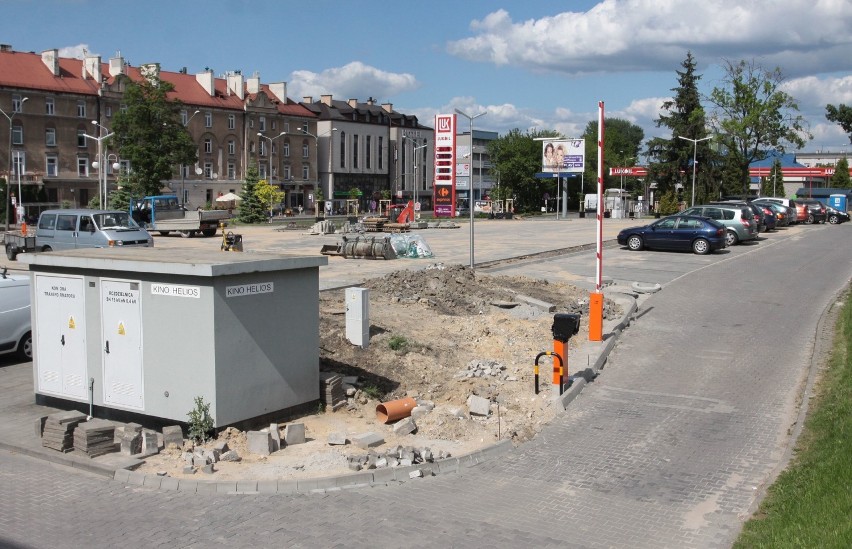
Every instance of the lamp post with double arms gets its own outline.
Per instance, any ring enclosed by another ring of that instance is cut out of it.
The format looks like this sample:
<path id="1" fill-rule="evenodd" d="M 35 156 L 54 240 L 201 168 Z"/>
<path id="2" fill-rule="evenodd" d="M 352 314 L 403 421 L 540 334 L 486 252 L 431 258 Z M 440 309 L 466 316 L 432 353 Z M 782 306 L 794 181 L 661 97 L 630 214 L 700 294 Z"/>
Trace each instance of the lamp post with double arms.
<path id="1" fill-rule="evenodd" d="M 315 139 L 316 148 L 317 170 L 317 184 L 319 190 L 321 183 L 321 179 L 319 175 L 319 138 L 327 136 L 329 137 L 328 170 L 328 191 L 327 200 L 332 200 L 333 196 L 333 181 L 332 177 L 333 161 L 333 133 L 339 130 L 335 127 L 333 127 L 319 135 L 316 135 L 308 131 L 306 127 L 300 127 L 296 130 L 302 135 L 306 135 Z"/>
<path id="2" fill-rule="evenodd" d="M 692 185 L 692 189 L 690 207 L 694 206 L 695 198 L 695 191 L 696 169 L 697 143 L 703 141 L 711 139 L 712 135 L 707 137 L 699 139 L 692 139 L 687 137 L 681 136 L 677 136 L 680 138 L 692 142 L 694 145 L 693 164 Z"/>
<path id="3" fill-rule="evenodd" d="M 181 163 L 180 167 L 181 177 L 181 204 L 186 204 L 185 178 L 186 165 Z M 202 112 L 199 110 L 195 110 L 193 114 L 183 123 L 184 128 L 188 128 L 188 126 L 193 117 Z"/>
<path id="4" fill-rule="evenodd" d="M 5 230 L 9 231 L 9 215 L 11 180 L 14 165 L 12 156 L 13 134 L 13 120 L 16 114 L 21 111 L 24 103 L 28 101 L 28 97 L 24 97 L 10 115 L 1 109 L 0 111 L 7 119 L 9 123 L 9 135 L 8 156 L 9 168 L 6 180 L 5 207 Z M 21 200 L 20 195 L 17 200 Z"/>
<path id="5" fill-rule="evenodd" d="M 473 175 L 471 170 L 469 182 L 469 211 L 470 215 L 469 258 L 469 268 L 474 269 L 474 215 L 473 192 Z M 473 120 L 477 118 L 486 115 L 487 111 L 471 116 L 458 109 L 454 109 L 456 113 L 468 119 L 469 124 L 471 159 L 471 165 L 473 162 Z"/>
<path id="6" fill-rule="evenodd" d="M 97 127 L 100 132 L 107 131 L 107 133 L 98 137 L 92 136 L 87 134 L 83 134 L 84 137 L 96 141 L 98 149 L 96 162 L 92 164 L 98 171 L 99 203 L 102 208 L 106 208 L 105 192 L 106 182 L 106 161 L 100 162 L 104 157 L 105 151 L 103 147 L 103 141 L 115 134 L 112 132 L 108 132 L 106 128 L 101 125 L 94 119 L 91 123 Z"/>
<path id="7" fill-rule="evenodd" d="M 281 133 L 274 137 L 270 137 L 266 136 L 259 132 L 257 134 L 260 138 L 265 139 L 269 142 L 268 165 L 269 169 L 267 175 L 267 180 L 271 182 L 272 176 L 272 158 L 273 144 L 274 140 L 280 138 L 287 133 L 282 131 Z"/>

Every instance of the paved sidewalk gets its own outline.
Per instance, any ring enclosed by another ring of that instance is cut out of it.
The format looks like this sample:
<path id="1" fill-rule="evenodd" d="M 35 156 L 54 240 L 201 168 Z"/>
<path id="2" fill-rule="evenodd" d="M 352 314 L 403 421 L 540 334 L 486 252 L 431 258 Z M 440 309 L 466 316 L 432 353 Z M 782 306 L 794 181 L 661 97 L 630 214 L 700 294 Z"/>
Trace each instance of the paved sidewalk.
<path id="1" fill-rule="evenodd" d="M 235 482 L 191 482 L 181 487 L 171 478 L 161 487 L 161 478 L 150 478 L 127 471 L 136 460 L 113 453 L 93 459 L 71 453 L 66 454 L 42 447 L 36 425 L 40 418 L 60 410 L 34 404 L 32 366 L 28 363 L 0 367 L 0 448 L 108 476 L 134 484 L 202 492 L 199 485 L 221 491 L 236 491 Z M 477 220 L 474 227 L 475 263 L 481 265 L 496 261 L 562 250 L 594 248 L 597 230 L 593 219 L 538 220 L 514 220 Z M 419 269 L 438 262 L 448 264 L 469 264 L 470 225 L 461 222 L 459 229 L 428 229 L 412 231 L 425 239 L 435 255 L 432 259 L 365 260 L 330 257 L 328 266 L 320 267 L 321 290 L 355 285 L 364 280 L 402 269 Z M 232 227 L 233 232 L 243 235 L 244 253 L 317 254 L 323 244 L 336 243 L 341 235 L 311 235 L 302 230 L 277 230 L 280 226 Z M 587 377 L 599 370 L 616 341 L 616 336 L 626 325 L 635 310 L 635 301 L 623 294 L 607 292 L 608 296 L 618 301 L 625 313 L 621 319 L 604 323 L 604 342 L 590 342 L 582 335 L 572 340 L 572 357 L 583 357 L 570 363 L 588 364 Z M 295 492 L 338 487 L 342 485 L 381 484 L 397 480 L 408 480 L 408 471 L 397 467 L 396 475 L 381 471 L 301 482 L 301 487 L 294 481 L 262 485 L 242 485 L 243 490 Z M 504 454 L 511 445 L 500 443 L 492 447 L 437 464 L 434 472 L 451 471 Z M 221 238 L 189 238 L 157 236 L 156 246 L 170 249 L 209 248 L 212 253 L 220 253 Z M 563 409 L 582 390 L 586 379 L 578 376 L 562 397 L 554 396 L 554 405 Z M 611 240 L 620 228 L 636 222 L 623 219 L 623 223 L 606 223 L 603 240 Z M 587 289 L 594 289 L 591 281 L 584 281 Z"/>

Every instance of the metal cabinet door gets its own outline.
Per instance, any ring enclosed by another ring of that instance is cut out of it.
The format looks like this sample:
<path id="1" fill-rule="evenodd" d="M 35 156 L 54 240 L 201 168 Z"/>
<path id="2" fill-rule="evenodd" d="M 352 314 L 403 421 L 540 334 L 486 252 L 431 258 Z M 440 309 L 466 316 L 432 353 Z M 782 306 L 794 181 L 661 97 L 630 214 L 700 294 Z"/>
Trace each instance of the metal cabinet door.
<path id="1" fill-rule="evenodd" d="M 102 348 L 104 383 L 103 381 L 104 403 L 133 409 L 144 410 L 142 339 L 142 324 L 139 282 L 101 279 L 101 292 Z"/>

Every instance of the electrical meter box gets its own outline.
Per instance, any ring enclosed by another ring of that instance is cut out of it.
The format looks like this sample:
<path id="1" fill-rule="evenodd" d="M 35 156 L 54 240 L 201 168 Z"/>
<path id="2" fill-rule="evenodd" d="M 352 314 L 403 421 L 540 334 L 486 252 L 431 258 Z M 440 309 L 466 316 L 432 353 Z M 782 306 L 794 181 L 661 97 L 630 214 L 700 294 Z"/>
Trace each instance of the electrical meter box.
<path id="1" fill-rule="evenodd" d="M 185 422 L 198 396 L 208 403 L 217 428 L 256 422 L 319 400 L 319 267 L 329 262 L 325 256 L 288 256 L 253 253 L 230 254 L 200 250 L 174 250 L 155 248 L 92 248 L 18 256 L 33 274 L 32 294 L 35 392 L 37 403 L 87 410 L 91 400 L 96 417 L 121 420 L 136 417 L 148 423 Z"/>

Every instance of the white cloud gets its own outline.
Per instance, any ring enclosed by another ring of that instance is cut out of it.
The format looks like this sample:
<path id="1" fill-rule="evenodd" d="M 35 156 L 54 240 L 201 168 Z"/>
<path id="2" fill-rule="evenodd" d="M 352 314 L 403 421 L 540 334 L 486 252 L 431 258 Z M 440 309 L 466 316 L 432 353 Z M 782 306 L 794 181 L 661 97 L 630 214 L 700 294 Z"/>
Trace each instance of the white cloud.
<path id="1" fill-rule="evenodd" d="M 98 55 L 94 52 L 89 51 L 89 44 L 79 44 L 77 45 L 64 47 L 58 49 L 59 57 L 66 58 L 70 58 L 83 59 L 85 55 Z"/>
<path id="2" fill-rule="evenodd" d="M 338 67 L 330 68 L 318 73 L 306 70 L 298 70 L 293 72 L 288 83 L 288 94 L 297 98 L 305 96 L 318 97 L 325 94 L 331 94 L 337 99 L 355 98 L 364 101 L 370 96 L 380 100 L 385 100 L 401 93 L 417 89 L 421 85 L 412 74 L 387 72 L 357 61 Z"/>
<path id="3" fill-rule="evenodd" d="M 501 9 L 471 23 L 472 36 L 447 43 L 447 52 L 467 60 L 522 67 L 532 70 L 572 74 L 625 72 L 651 70 L 668 70 L 683 59 L 686 51 L 692 50 L 697 60 L 713 64 L 723 57 L 755 58 L 770 66 L 785 66 L 785 73 L 795 75 L 804 72 L 845 70 L 852 67 L 852 56 L 848 56 L 852 43 L 848 30 L 852 23 L 852 11 L 847 0 L 785 0 L 752 0 L 745 3 L 739 0 L 603 0 L 586 12 L 564 12 L 556 15 L 522 21 L 513 21 L 508 11 Z"/>

